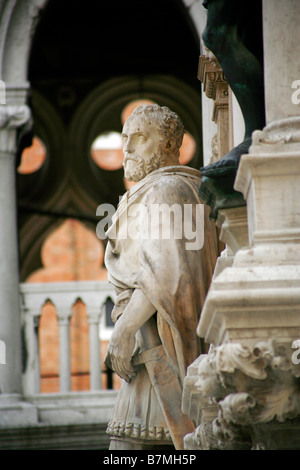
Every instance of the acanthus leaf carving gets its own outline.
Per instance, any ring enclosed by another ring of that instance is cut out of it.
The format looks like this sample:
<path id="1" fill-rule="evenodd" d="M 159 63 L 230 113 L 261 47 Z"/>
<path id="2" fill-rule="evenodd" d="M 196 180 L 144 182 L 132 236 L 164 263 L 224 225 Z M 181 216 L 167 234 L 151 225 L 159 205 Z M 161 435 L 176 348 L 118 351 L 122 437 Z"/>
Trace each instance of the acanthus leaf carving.
<path id="1" fill-rule="evenodd" d="M 300 394 L 299 365 L 292 362 L 291 355 L 291 344 L 271 340 L 258 342 L 252 347 L 242 345 L 238 343 L 230 343 L 211 348 L 209 352 L 198 365 L 197 378 L 194 383 L 194 392 L 198 393 L 201 399 L 212 400 L 218 404 L 218 413 L 212 424 L 213 431 L 218 441 L 219 448 L 230 448 L 234 440 L 240 447 L 242 434 L 247 447 L 249 439 L 249 433 L 254 425 L 268 423 L 274 420 L 279 423 L 299 417 L 300 413 Z"/>

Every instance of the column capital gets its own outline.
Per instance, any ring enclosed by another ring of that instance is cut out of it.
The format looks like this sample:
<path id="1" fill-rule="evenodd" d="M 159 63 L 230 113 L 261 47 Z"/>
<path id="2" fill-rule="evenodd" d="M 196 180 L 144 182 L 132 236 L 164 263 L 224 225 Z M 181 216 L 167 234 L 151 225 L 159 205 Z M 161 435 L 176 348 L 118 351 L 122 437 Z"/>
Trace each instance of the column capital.
<path id="1" fill-rule="evenodd" d="M 71 312 L 70 306 L 56 306 L 57 316 L 58 324 L 61 326 L 65 325 L 65 326 L 69 325 L 72 314 L 72 310 Z"/>
<path id="2" fill-rule="evenodd" d="M 28 122 L 31 118 L 31 110 L 27 105 L 23 104 L 24 105 L 0 105 L 0 130 L 9 130 L 16 129 L 22 126 Z"/>
<path id="3" fill-rule="evenodd" d="M 0 157 L 6 156 L 11 153 L 15 153 L 16 149 L 17 141 L 17 130 L 23 129 L 27 127 L 30 128 L 32 124 L 31 111 L 27 105 L 23 104 L 24 105 L 0 105 Z"/>
<path id="4" fill-rule="evenodd" d="M 99 306 L 91 306 L 87 304 L 87 309 L 88 323 L 91 324 L 98 324 L 100 319 L 101 314 L 101 310 Z"/>
<path id="5" fill-rule="evenodd" d="M 229 95 L 228 86 L 224 73 L 216 57 L 208 50 L 206 55 L 201 55 L 199 59 L 198 74 L 198 78 L 203 84 L 203 90 L 208 98 L 214 100 L 214 106 L 213 111 L 212 120 L 217 123 L 218 121 L 218 114 L 220 109 L 228 110 L 228 99 Z"/>
<path id="6" fill-rule="evenodd" d="M 197 77 L 203 84 L 203 89 L 207 97 L 215 100 L 217 97 L 217 93 L 218 85 L 228 86 L 224 73 L 217 59 L 211 51 L 207 51 L 207 55 L 201 55 L 199 58 L 198 73 Z"/>

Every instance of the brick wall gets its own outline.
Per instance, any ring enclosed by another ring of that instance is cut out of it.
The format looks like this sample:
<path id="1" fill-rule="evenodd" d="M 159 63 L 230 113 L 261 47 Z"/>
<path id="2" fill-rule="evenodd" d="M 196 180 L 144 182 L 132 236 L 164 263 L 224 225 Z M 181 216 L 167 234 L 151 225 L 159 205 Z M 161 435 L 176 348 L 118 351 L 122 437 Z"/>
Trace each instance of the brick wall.
<path id="1" fill-rule="evenodd" d="M 67 220 L 47 238 L 42 248 L 41 256 L 43 264 L 42 268 L 33 273 L 28 277 L 27 282 L 57 282 L 91 280 L 107 280 L 107 270 L 103 267 L 104 249 L 102 243 L 92 231 L 84 226 L 81 222 L 74 220 Z M 59 333 L 55 307 L 48 302 L 42 309 L 39 327 L 40 366 L 41 376 L 41 393 L 59 392 Z M 70 326 L 71 372 L 71 387 L 72 391 L 89 390 L 90 379 L 89 372 L 89 329 L 85 305 L 78 301 L 73 307 Z M 103 363 L 107 342 L 102 342 L 101 347 L 101 360 L 102 370 L 106 369 Z M 105 372 L 102 377 L 102 387 L 107 389 L 107 377 Z M 120 384 L 119 378 L 114 373 L 114 388 L 119 388 Z"/>

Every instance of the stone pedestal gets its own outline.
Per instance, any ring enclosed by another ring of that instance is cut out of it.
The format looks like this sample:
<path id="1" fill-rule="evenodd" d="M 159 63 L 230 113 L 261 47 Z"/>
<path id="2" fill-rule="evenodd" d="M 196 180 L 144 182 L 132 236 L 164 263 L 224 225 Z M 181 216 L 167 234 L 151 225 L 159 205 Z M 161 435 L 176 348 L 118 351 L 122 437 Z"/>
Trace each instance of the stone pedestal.
<path id="1" fill-rule="evenodd" d="M 250 154 L 242 157 L 235 185 L 244 195 L 247 200 L 250 246 L 237 251 L 231 268 L 226 269 L 214 279 L 202 313 L 197 333 L 215 346 L 228 341 L 240 341 L 247 344 L 257 340 L 275 336 L 286 337 L 291 343 L 293 339 L 300 338 L 299 322 L 300 278 L 300 253 L 299 249 L 300 231 L 300 209 L 299 200 L 296 195 L 300 184 L 300 143 L 298 131 L 300 127 L 300 118 L 289 118 L 266 127 L 264 131 L 254 132 Z"/>
<path id="2" fill-rule="evenodd" d="M 209 399 L 218 405 L 218 415 L 212 423 L 208 436 L 213 443 L 210 433 L 217 439 L 217 447 L 225 449 L 270 448 L 289 448 L 287 427 L 298 431 L 300 412 L 300 365 L 292 358 L 294 342 L 300 338 L 300 201 L 297 195 L 300 182 L 300 117 L 291 117 L 270 124 L 262 131 L 253 133 L 253 144 L 248 155 L 242 157 L 235 184 L 236 189 L 242 192 L 247 202 L 249 245 L 242 247 L 237 245 L 233 262 L 214 278 L 203 309 L 197 331 L 199 336 L 212 345 L 209 353 L 203 357 L 197 372 L 196 389 L 200 395 L 199 403 Z M 271 439 L 267 434 L 276 428 L 277 438 Z M 221 234 L 226 227 L 226 221 L 224 217 Z M 227 235 L 227 239 L 232 241 L 233 237 Z"/>

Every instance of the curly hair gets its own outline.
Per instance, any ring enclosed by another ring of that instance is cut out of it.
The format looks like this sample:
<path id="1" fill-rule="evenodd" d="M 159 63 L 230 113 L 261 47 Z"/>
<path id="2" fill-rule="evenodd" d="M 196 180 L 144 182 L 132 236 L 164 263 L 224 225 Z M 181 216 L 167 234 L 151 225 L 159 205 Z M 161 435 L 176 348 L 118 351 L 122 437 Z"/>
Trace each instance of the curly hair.
<path id="1" fill-rule="evenodd" d="M 151 123 L 151 120 L 157 122 L 158 126 L 159 133 L 162 134 L 162 141 L 168 141 L 176 157 L 180 156 L 179 155 L 179 150 L 182 144 L 183 138 L 185 132 L 184 127 L 181 120 L 177 114 L 171 111 L 168 107 L 164 106 L 160 106 L 157 104 L 149 105 L 141 105 L 134 109 L 134 110 L 127 120 L 130 120 L 138 116 L 142 118 L 143 120 Z"/>

